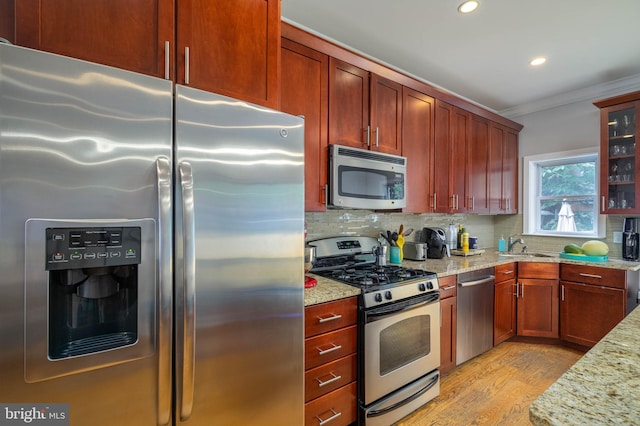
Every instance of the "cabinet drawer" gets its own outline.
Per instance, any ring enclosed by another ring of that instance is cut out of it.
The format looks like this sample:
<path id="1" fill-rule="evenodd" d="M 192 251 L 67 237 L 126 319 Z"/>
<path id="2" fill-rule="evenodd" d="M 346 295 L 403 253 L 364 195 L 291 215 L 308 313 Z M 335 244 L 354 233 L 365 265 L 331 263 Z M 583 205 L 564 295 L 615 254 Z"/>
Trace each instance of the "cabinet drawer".
<path id="1" fill-rule="evenodd" d="M 509 263 L 495 266 L 495 281 L 496 283 L 511 279 L 515 279 L 517 276 L 517 263 Z"/>
<path id="2" fill-rule="evenodd" d="M 524 262 L 520 262 L 518 266 L 518 278 L 550 279 L 559 279 L 559 263 Z"/>
<path id="3" fill-rule="evenodd" d="M 351 382 L 356 380 L 356 353 L 348 356 L 306 371 L 305 376 L 305 402 L 309 401 L 341 387 Z"/>
<path id="4" fill-rule="evenodd" d="M 440 289 L 440 298 L 445 299 L 451 297 L 455 297 L 457 294 L 457 275 L 445 276 L 447 277 L 438 278 L 439 285 Z"/>
<path id="5" fill-rule="evenodd" d="M 356 352 L 357 338 L 357 326 L 354 325 L 343 329 L 319 335 L 305 340 L 305 369 L 313 368 L 330 361 L 338 359 Z"/>
<path id="6" fill-rule="evenodd" d="M 357 296 L 344 299 L 305 307 L 305 336 L 309 337 L 348 326 L 356 324 L 357 318 Z"/>
<path id="7" fill-rule="evenodd" d="M 590 266 L 567 264 L 563 264 L 561 268 L 561 279 L 564 281 L 568 281 L 591 284 L 609 287 L 624 289 L 626 288 L 626 279 L 624 270 L 613 269 Z"/>
<path id="8" fill-rule="evenodd" d="M 355 422 L 357 413 L 356 408 L 356 381 L 348 385 L 327 394 L 310 402 L 305 405 L 305 426 L 318 426 L 321 424 L 329 426 L 345 426 Z"/>

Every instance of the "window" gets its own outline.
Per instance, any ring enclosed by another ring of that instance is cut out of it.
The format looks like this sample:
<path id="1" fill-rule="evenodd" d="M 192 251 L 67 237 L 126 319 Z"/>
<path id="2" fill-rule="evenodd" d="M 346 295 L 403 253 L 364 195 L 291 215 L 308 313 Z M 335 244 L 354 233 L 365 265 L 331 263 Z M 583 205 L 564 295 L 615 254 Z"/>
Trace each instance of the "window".
<path id="1" fill-rule="evenodd" d="M 524 195 L 523 200 L 524 228 L 523 233 L 532 235 L 600 238 L 605 236 L 605 217 L 599 214 L 598 191 L 599 185 L 598 148 L 592 148 L 584 150 L 524 157 Z"/>

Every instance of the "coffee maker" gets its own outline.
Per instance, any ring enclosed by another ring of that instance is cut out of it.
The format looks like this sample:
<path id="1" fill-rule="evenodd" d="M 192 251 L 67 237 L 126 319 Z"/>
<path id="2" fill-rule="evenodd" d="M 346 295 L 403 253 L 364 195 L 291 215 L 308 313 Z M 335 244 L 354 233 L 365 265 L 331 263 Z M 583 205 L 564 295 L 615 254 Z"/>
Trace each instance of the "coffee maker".
<path id="1" fill-rule="evenodd" d="M 639 245 L 638 222 L 638 218 L 628 217 L 624 219 L 622 242 L 622 255 L 623 259 L 637 261 L 639 257 Z"/>

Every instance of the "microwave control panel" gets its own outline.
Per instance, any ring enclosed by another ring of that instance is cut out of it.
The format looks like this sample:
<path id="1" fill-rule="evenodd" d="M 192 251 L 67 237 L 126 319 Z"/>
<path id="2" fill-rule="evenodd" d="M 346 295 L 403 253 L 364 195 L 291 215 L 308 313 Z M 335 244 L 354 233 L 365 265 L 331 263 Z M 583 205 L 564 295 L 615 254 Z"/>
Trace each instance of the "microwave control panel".
<path id="1" fill-rule="evenodd" d="M 59 270 L 141 264 L 141 227 L 91 227 L 89 228 L 46 228 L 46 270 Z"/>

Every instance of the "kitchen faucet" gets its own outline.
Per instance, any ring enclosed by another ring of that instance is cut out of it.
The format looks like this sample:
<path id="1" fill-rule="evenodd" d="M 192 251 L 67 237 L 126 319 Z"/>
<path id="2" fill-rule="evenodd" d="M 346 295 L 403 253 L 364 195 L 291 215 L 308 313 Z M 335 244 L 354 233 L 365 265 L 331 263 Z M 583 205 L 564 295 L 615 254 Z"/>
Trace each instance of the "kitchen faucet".
<path id="1" fill-rule="evenodd" d="M 524 246 L 525 243 L 523 239 L 521 238 L 513 240 L 515 235 L 512 236 L 510 236 L 508 240 L 508 252 L 513 252 L 513 246 L 518 243 L 523 244 Z M 523 251 L 526 247 L 526 245 L 524 249 L 523 247 Z"/>

